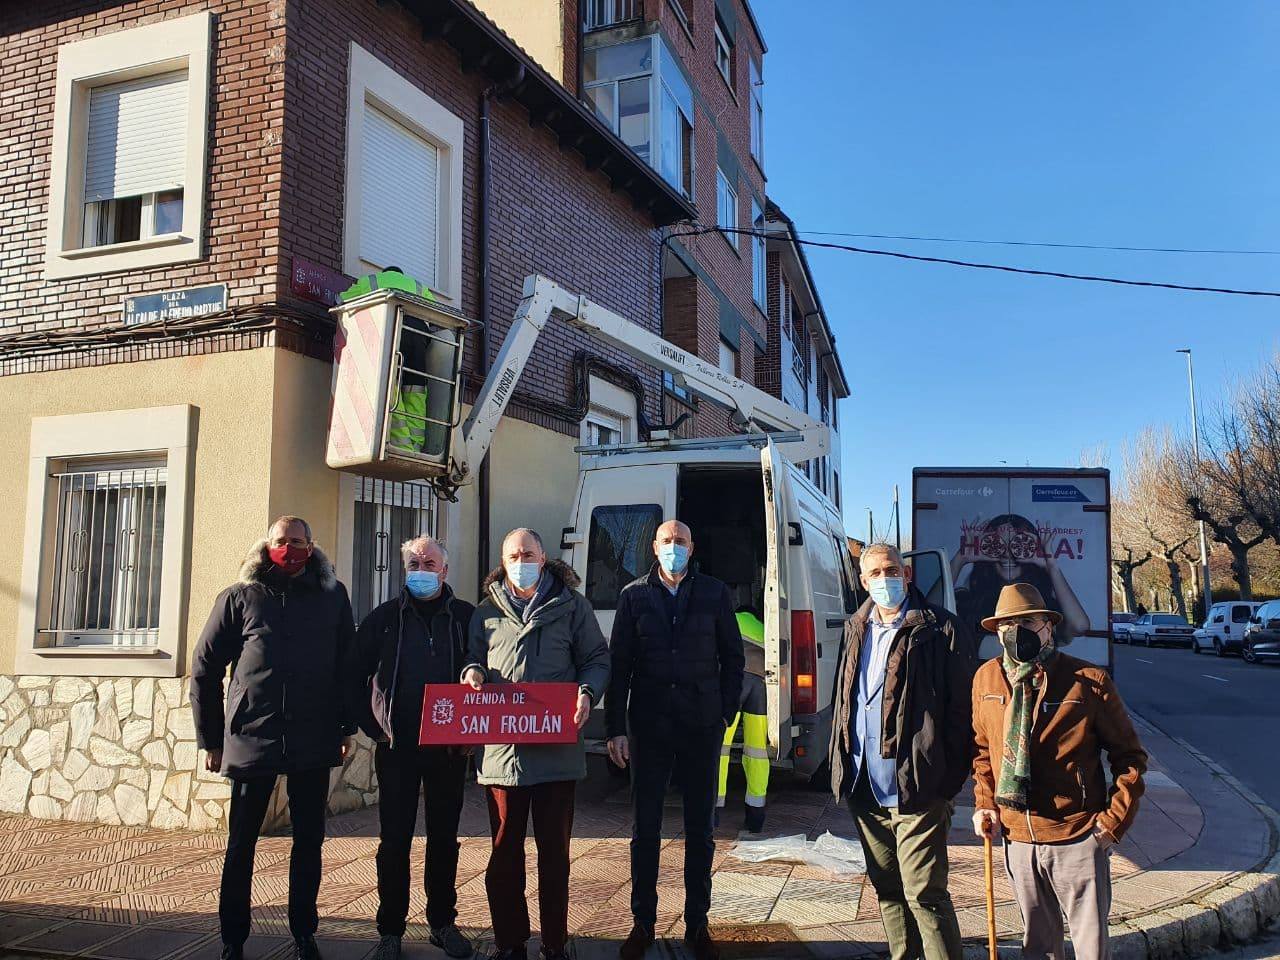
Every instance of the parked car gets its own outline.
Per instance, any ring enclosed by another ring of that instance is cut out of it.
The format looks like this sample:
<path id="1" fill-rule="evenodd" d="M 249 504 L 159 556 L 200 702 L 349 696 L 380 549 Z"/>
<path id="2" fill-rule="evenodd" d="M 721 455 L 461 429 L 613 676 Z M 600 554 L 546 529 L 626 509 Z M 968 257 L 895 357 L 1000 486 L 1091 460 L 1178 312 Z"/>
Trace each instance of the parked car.
<path id="1" fill-rule="evenodd" d="M 1196 630 L 1192 643 L 1192 651 L 1198 654 L 1212 649 L 1218 656 L 1224 656 L 1228 653 L 1242 651 L 1245 631 L 1261 603 L 1249 601 L 1232 601 L 1213 604 L 1202 627 Z"/>
<path id="2" fill-rule="evenodd" d="M 1138 614 L 1123 612 L 1112 612 L 1111 617 L 1111 629 L 1113 643 L 1129 643 L 1132 625 L 1138 618 Z"/>
<path id="3" fill-rule="evenodd" d="M 1132 624 L 1129 638 L 1131 643 L 1150 647 L 1154 645 L 1191 645 L 1193 641 L 1194 629 L 1182 615 L 1168 612 L 1147 613 L 1140 617 Z"/>
<path id="4" fill-rule="evenodd" d="M 1249 663 L 1280 661 L 1280 600 L 1273 600 L 1261 604 L 1257 609 L 1245 632 L 1242 647 L 1242 657 Z"/>

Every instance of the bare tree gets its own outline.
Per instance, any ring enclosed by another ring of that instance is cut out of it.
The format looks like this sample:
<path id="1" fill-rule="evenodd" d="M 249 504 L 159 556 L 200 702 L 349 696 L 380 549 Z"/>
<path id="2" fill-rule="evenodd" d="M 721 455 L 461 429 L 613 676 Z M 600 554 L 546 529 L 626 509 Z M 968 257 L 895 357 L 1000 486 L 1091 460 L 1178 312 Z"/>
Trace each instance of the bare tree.
<path id="1" fill-rule="evenodd" d="M 1124 546 L 1137 545 L 1146 558 L 1159 560 L 1164 569 L 1174 610 L 1185 617 L 1187 612 L 1182 579 L 1181 561 L 1184 550 L 1195 539 L 1196 529 L 1185 508 L 1173 503 L 1163 494 L 1168 461 L 1174 456 L 1175 444 L 1169 433 L 1146 429 L 1124 451 L 1124 479 L 1126 490 L 1125 524 L 1130 528 L 1126 533 L 1129 542 Z"/>
<path id="2" fill-rule="evenodd" d="M 1216 436 L 1210 456 L 1198 459 L 1189 444 L 1179 443 L 1169 449 L 1169 455 L 1161 461 L 1162 488 L 1160 494 L 1163 505 L 1173 512 L 1181 511 L 1187 519 L 1204 522 L 1215 542 L 1221 543 L 1230 554 L 1232 573 L 1237 582 L 1242 599 L 1252 599 L 1252 590 L 1249 563 L 1249 551 L 1268 538 L 1268 533 L 1258 526 L 1246 505 L 1250 490 L 1242 452 L 1228 439 L 1233 435 L 1230 428 Z M 1215 426 L 1222 427 L 1230 423 L 1230 417 L 1223 417 Z"/>

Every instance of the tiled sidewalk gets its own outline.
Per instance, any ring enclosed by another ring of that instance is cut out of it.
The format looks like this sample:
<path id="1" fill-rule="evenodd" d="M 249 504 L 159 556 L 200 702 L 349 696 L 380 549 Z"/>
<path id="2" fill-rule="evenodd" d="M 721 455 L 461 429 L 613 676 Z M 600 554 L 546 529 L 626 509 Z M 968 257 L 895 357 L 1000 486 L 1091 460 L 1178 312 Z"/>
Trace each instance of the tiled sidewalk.
<path id="1" fill-rule="evenodd" d="M 223 836 L 8 817 L 0 818 L 0 945 L 5 949 L 110 960 L 210 960 L 218 955 L 216 889 L 224 842 Z M 1143 730 L 1155 756 L 1177 758 L 1178 769 L 1155 764 L 1139 819 L 1112 859 L 1116 879 L 1113 921 L 1120 923 L 1171 908 L 1252 868 L 1270 855 L 1271 834 L 1263 818 L 1192 763 L 1153 730 Z M 854 957 L 884 950 L 874 891 L 862 876 L 836 877 L 821 869 L 793 863 L 744 863 L 731 856 L 737 825 L 732 801 L 717 838 L 712 913 L 713 928 L 727 942 L 726 957 Z M 572 852 L 570 923 L 579 957 L 612 957 L 630 925 L 628 872 L 630 813 L 624 784 L 596 769 L 579 794 Z M 327 960 L 359 960 L 375 944 L 377 810 L 365 810 L 330 820 L 320 901 L 322 949 Z M 289 947 L 286 914 L 289 838 L 265 837 L 259 845 L 253 895 L 255 935 L 247 951 L 250 958 L 285 956 Z M 481 792 L 472 787 L 464 810 L 459 878 L 459 924 L 486 946 L 489 922 L 483 879 L 489 843 Z M 854 835 L 849 813 L 824 793 L 788 785 L 770 793 L 769 834 Z M 968 827 L 970 810 L 961 798 L 951 836 L 951 889 L 966 937 L 985 936 L 981 850 Z M 678 805 L 668 805 L 659 900 L 660 931 L 673 939 L 681 933 L 682 887 Z M 413 889 L 406 956 L 443 957 L 425 941 L 423 891 Z M 1002 939 L 1015 938 L 1021 924 L 1005 880 L 997 866 L 997 917 Z M 650 955 L 679 956 L 682 948 L 669 942 Z M 528 893 L 536 923 L 536 875 L 531 872 Z M 414 863 L 421 863 L 423 839 L 415 839 Z M 1216 828 L 1205 831 L 1207 805 Z"/>

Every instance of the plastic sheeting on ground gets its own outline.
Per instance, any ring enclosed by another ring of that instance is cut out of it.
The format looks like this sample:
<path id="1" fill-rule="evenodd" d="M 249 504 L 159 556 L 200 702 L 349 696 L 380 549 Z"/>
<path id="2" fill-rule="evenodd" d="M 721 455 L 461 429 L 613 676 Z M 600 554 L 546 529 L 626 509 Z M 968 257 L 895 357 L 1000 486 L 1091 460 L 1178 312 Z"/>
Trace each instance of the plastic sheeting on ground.
<path id="1" fill-rule="evenodd" d="M 828 831 L 823 833 L 816 841 L 808 841 L 803 834 L 768 839 L 739 841 L 730 852 L 731 856 L 746 862 L 761 862 L 771 860 L 798 862 L 825 869 L 836 875 L 847 875 L 867 872 L 862 848 L 858 841 L 835 836 Z"/>

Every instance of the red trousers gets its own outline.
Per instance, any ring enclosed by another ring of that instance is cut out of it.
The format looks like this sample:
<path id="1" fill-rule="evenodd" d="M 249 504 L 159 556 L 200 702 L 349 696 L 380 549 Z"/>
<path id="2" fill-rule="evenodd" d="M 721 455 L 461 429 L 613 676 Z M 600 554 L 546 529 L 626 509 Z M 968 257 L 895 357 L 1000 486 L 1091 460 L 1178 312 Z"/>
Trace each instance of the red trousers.
<path id="1" fill-rule="evenodd" d="M 537 851 L 538 893 L 542 945 L 549 950 L 564 950 L 567 940 L 569 861 L 576 781 L 558 781 L 523 787 L 487 786 L 486 791 L 493 847 L 485 878 L 496 948 L 500 950 L 519 948 L 527 942 L 531 934 L 525 890 L 526 867 L 524 845 L 531 812 Z"/>

